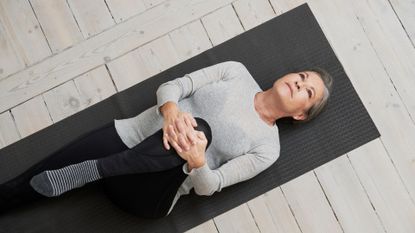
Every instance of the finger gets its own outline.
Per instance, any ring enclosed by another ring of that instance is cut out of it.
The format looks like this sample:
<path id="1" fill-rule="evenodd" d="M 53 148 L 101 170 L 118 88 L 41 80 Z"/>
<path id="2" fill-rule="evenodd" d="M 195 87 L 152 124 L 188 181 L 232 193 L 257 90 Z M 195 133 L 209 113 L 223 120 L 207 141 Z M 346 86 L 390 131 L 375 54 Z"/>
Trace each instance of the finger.
<path id="1" fill-rule="evenodd" d="M 182 148 L 177 142 L 178 140 L 178 135 L 174 130 L 174 129 L 173 125 L 169 125 L 169 137 L 168 137 L 170 144 L 171 145 L 177 150 L 175 151 L 182 152 L 183 149 Z"/>
<path id="2" fill-rule="evenodd" d="M 195 120 L 191 114 L 189 113 L 190 114 L 186 114 L 186 119 L 187 119 L 186 123 L 187 122 L 190 128 L 191 125 L 192 128 L 197 127 L 196 121 Z"/>
<path id="3" fill-rule="evenodd" d="M 192 122 L 194 127 L 197 127 L 197 123 L 196 119 L 192 117 Z"/>
<path id="4" fill-rule="evenodd" d="M 193 126 L 189 117 L 187 115 L 184 119 L 185 122 L 187 127 L 193 127 Z"/>
<path id="5" fill-rule="evenodd" d="M 169 131 L 168 129 L 170 137 L 175 141 L 177 141 L 177 133 L 176 135 L 175 130 L 173 126 L 174 125 L 169 125 Z"/>
<path id="6" fill-rule="evenodd" d="M 195 132 L 190 132 L 189 135 L 187 135 L 189 138 L 189 142 L 190 140 L 192 144 L 195 145 L 197 141 L 198 138 Z"/>
<path id="7" fill-rule="evenodd" d="M 189 142 L 194 145 L 196 142 L 197 137 L 196 136 L 194 132 L 194 129 L 189 127 L 193 127 L 192 124 L 191 119 L 187 118 L 185 120 L 187 125 L 188 125 L 186 136 L 187 136 Z"/>
<path id="8" fill-rule="evenodd" d="M 194 129 L 195 126 L 196 127 L 197 127 L 197 123 L 195 119 L 191 113 L 187 112 L 187 113 L 186 115 L 189 120 L 189 121 Z"/>
<path id="9" fill-rule="evenodd" d="M 175 132 L 177 136 L 175 139 L 175 140 L 183 149 L 187 147 L 187 143 L 184 137 L 181 138 L 180 135 L 185 135 L 186 133 L 185 129 L 182 123 L 177 121 L 176 124 L 178 126 L 179 130 L 178 132 Z"/>
<path id="10" fill-rule="evenodd" d="M 177 133 L 180 133 L 184 135 L 186 134 L 185 120 L 185 116 L 182 120 L 177 119 L 175 122 L 177 130 L 178 130 Z"/>
<path id="11" fill-rule="evenodd" d="M 192 127 L 191 129 L 191 124 L 188 124 L 188 118 L 185 116 L 184 115 L 183 122 L 178 122 L 177 124 L 179 128 L 180 132 L 183 136 L 183 138 L 180 142 L 183 147 L 188 146 L 188 141 L 192 142 L 191 141 L 191 137 L 188 136 L 191 134 L 191 131 L 189 131 L 194 129 Z"/>
<path id="12" fill-rule="evenodd" d="M 180 145 L 185 149 L 183 150 L 187 150 L 186 151 L 190 149 L 190 148 L 183 135 L 180 134 L 178 138 L 179 138 Z"/>
<path id="13" fill-rule="evenodd" d="M 202 140 L 206 143 L 208 143 L 208 140 L 205 134 L 204 133 L 203 131 L 201 134 Z"/>
<path id="14" fill-rule="evenodd" d="M 196 127 L 197 127 L 197 123 L 195 119 L 189 111 L 186 115 L 187 119 L 189 120 L 190 124 L 193 128 Z"/>
<path id="15" fill-rule="evenodd" d="M 169 150 L 170 150 L 170 149 L 167 138 L 168 136 L 168 134 L 166 133 L 163 138 L 163 143 L 166 149 Z"/>
<path id="16" fill-rule="evenodd" d="M 202 132 L 204 131 L 198 131 L 198 133 L 197 133 L 199 138 L 201 139 L 205 139 L 206 138 L 204 133 Z"/>
<path id="17" fill-rule="evenodd" d="M 174 141 L 169 142 L 173 145 L 172 146 L 177 150 L 175 151 L 182 152 L 183 151 L 181 147 Z"/>

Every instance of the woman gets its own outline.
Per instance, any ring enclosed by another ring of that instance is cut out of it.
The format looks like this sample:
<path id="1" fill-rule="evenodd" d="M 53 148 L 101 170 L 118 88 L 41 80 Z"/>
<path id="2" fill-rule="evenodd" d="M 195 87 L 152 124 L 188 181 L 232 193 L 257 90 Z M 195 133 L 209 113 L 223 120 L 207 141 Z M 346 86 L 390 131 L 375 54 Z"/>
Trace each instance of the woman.
<path id="1" fill-rule="evenodd" d="M 318 115 L 327 103 L 333 80 L 328 73 L 321 69 L 316 68 L 301 72 L 290 73 L 275 81 L 272 87 L 263 92 L 259 86 L 242 63 L 233 61 L 226 61 L 193 72 L 184 76 L 162 84 L 156 92 L 157 104 L 134 117 L 118 120 L 78 140 L 16 178 L 0 186 L 0 206 L 12 206 L 44 197 L 58 196 L 70 190 L 94 181 L 103 182 L 107 196 L 122 209 L 142 217 L 155 218 L 166 216 L 170 213 L 180 196 L 188 194 L 193 187 L 196 194 L 210 196 L 226 187 L 253 177 L 272 165 L 278 159 L 280 150 L 278 129 L 276 120 L 290 116 L 295 122 L 306 122 Z"/>

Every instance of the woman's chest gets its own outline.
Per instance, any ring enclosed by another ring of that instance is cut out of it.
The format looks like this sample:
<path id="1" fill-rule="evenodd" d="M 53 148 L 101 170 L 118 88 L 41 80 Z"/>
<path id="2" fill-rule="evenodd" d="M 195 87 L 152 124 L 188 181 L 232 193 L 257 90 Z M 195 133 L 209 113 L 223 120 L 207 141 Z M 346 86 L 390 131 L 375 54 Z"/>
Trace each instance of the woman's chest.
<path id="1" fill-rule="evenodd" d="M 254 147 L 255 140 L 254 139 L 254 133 L 252 128 L 247 126 L 247 122 L 240 118 L 238 120 L 236 116 L 232 116 L 234 117 L 229 117 L 220 121 L 216 121 L 211 127 L 212 133 L 212 143 L 211 145 L 216 152 L 222 154 L 220 155 L 224 157 L 230 159 L 238 156 L 244 154 L 248 153 L 249 150 Z"/>

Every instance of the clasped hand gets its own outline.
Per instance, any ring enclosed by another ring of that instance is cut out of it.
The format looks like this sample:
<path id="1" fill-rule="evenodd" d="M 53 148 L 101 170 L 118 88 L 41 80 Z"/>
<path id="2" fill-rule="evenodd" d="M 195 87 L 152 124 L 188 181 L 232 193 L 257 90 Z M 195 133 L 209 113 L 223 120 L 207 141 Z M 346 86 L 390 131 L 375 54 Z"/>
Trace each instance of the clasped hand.
<path id="1" fill-rule="evenodd" d="M 178 111 L 177 114 L 172 114 L 165 118 L 163 128 L 163 142 L 166 149 L 170 151 L 170 145 L 172 145 L 176 151 L 178 155 L 189 163 L 194 164 L 203 164 L 205 161 L 205 152 L 207 144 L 207 139 L 203 131 L 199 131 L 194 129 L 197 125 L 196 120 L 192 117 L 190 113 Z"/>

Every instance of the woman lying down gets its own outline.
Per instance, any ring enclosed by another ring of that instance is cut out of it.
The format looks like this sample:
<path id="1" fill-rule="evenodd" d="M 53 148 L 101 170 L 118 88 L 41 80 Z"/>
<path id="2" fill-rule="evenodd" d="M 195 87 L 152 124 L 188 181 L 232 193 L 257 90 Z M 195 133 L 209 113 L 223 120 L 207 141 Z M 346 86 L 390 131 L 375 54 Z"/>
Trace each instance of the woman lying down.
<path id="1" fill-rule="evenodd" d="M 38 200 L 64 195 L 69 191 L 82 187 L 93 182 L 102 185 L 104 191 L 111 201 L 126 212 L 145 218 L 159 218 L 169 215 L 180 196 L 189 194 L 192 187 L 197 195 L 210 196 L 226 187 L 251 178 L 268 168 L 278 159 L 280 151 L 279 133 L 276 121 L 287 117 L 295 123 L 304 123 L 316 117 L 326 105 L 332 87 L 332 77 L 324 70 L 317 67 L 299 72 L 289 73 L 275 80 L 272 87 L 263 91 L 244 65 L 235 61 L 226 61 L 201 69 L 164 83 L 156 90 L 157 104 L 134 117 L 123 119 L 117 119 L 79 138 L 30 168 L 22 174 L 0 186 L 0 211 L 4 212 L 20 205 Z"/>

